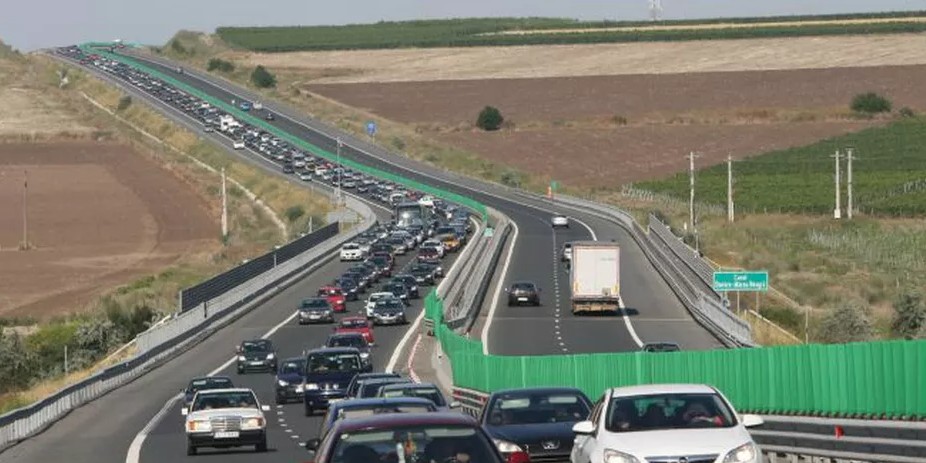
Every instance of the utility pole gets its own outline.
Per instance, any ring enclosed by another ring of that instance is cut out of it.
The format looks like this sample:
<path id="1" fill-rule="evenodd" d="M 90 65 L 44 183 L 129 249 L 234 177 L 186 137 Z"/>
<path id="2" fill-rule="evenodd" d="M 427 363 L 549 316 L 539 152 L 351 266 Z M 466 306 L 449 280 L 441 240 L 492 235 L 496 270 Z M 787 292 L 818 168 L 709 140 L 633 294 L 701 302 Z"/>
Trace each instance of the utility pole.
<path id="1" fill-rule="evenodd" d="M 701 156 L 693 152 L 689 152 L 691 153 L 687 156 L 690 162 L 689 164 L 690 190 L 689 213 L 689 227 L 693 232 L 695 229 L 695 210 L 694 206 L 695 196 L 694 159 Z"/>
<path id="2" fill-rule="evenodd" d="M 23 235 L 22 250 L 29 250 L 28 231 L 27 199 L 28 197 L 27 193 L 28 191 L 28 171 L 24 169 L 24 183 L 22 208 L 23 222 Z"/>
<path id="3" fill-rule="evenodd" d="M 343 168 L 341 164 L 341 152 L 342 142 L 340 136 L 337 139 L 337 180 L 336 199 L 340 205 L 341 195 L 341 188 L 342 172 Z"/>
<path id="4" fill-rule="evenodd" d="M 727 159 L 728 175 L 728 183 L 727 187 L 728 199 L 728 222 L 733 223 L 734 221 L 734 210 L 733 187 L 732 164 L 732 156 L 728 155 Z"/>
<path id="5" fill-rule="evenodd" d="M 224 242 L 227 239 L 228 233 L 227 201 L 226 178 L 225 169 L 224 166 L 221 171 L 221 175 L 222 211 L 221 222 L 222 232 L 222 236 Z"/>
<path id="6" fill-rule="evenodd" d="M 853 216 L 853 189 L 852 181 L 853 183 L 852 174 L 853 149 L 849 148 L 847 152 L 847 218 L 851 220 Z"/>
<path id="7" fill-rule="evenodd" d="M 834 155 L 830 156 L 835 159 L 835 200 L 834 219 L 841 219 L 841 207 L 840 184 L 840 163 L 839 161 L 841 157 L 839 150 L 837 150 Z"/>

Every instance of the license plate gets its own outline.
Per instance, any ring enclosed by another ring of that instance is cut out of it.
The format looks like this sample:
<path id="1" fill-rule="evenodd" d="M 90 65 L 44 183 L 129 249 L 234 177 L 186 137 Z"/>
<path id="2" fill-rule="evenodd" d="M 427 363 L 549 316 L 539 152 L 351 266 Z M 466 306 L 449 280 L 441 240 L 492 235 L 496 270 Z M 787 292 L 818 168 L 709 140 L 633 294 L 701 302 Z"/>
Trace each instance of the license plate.
<path id="1" fill-rule="evenodd" d="M 518 297 L 518 301 L 523 302 L 529 301 L 528 300 L 528 298 L 526 297 Z"/>
<path id="2" fill-rule="evenodd" d="M 224 432 L 215 432 L 214 434 L 214 438 L 219 439 L 239 438 L 239 432 L 235 431 L 228 431 Z"/>
<path id="3" fill-rule="evenodd" d="M 251 361 L 250 364 L 253 365 L 261 365 L 264 363 L 261 361 Z"/>

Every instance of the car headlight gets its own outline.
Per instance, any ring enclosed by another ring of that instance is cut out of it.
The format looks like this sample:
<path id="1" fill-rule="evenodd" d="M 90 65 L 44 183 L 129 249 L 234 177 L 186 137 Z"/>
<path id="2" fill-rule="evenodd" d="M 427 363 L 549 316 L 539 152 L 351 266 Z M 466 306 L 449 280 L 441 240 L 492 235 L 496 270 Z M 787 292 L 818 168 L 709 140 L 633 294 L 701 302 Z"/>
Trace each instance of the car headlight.
<path id="1" fill-rule="evenodd" d="M 260 417 L 253 417 L 251 418 L 247 418 L 243 420 L 241 425 L 243 429 L 260 429 L 264 427 L 264 419 Z"/>
<path id="2" fill-rule="evenodd" d="M 362 359 L 366 359 L 369 358 L 370 354 L 367 352 L 362 352 L 361 351 L 360 356 Z"/>
<path id="3" fill-rule="evenodd" d="M 278 380 L 278 385 L 281 387 L 286 387 L 290 384 L 287 381 L 283 380 Z"/>
<path id="4" fill-rule="evenodd" d="M 246 357 L 242 355 L 241 355 L 239 356 L 238 356 L 237 360 L 240 361 L 246 361 Z"/>
<path id="5" fill-rule="evenodd" d="M 304 386 L 301 384 L 300 384 L 296 386 L 295 391 L 295 392 L 299 393 L 302 393 L 304 390 Z"/>
<path id="6" fill-rule="evenodd" d="M 309 383 L 305 385 L 305 390 L 317 390 L 319 389 L 319 385 L 316 383 Z"/>
<path id="7" fill-rule="evenodd" d="M 271 353 L 267 355 L 266 359 L 269 360 L 273 360 L 275 358 L 275 354 Z"/>
<path id="8" fill-rule="evenodd" d="M 604 463 L 640 463 L 640 461 L 635 457 L 626 453 L 611 449 L 605 449 L 603 453 L 603 459 Z"/>
<path id="9" fill-rule="evenodd" d="M 522 452 L 522 448 L 518 445 L 511 442 L 499 439 L 493 439 L 493 442 L 501 453 L 505 453 Z"/>
<path id="10" fill-rule="evenodd" d="M 758 461 L 759 452 L 755 445 L 751 441 L 738 447 L 729 452 L 724 459 L 724 463 L 753 463 Z"/>
<path id="11" fill-rule="evenodd" d="M 191 432 L 206 432 L 211 431 L 211 423 L 207 420 L 191 420 L 187 422 L 187 430 Z"/>

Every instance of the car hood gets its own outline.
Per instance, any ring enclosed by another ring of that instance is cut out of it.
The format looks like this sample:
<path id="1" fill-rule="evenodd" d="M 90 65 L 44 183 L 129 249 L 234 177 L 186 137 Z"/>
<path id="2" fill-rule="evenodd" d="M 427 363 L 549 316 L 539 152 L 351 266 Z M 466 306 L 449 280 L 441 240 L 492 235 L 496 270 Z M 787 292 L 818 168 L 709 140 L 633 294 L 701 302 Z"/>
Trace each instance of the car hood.
<path id="1" fill-rule="evenodd" d="M 285 381 L 290 384 L 301 383 L 303 379 L 302 375 L 298 373 L 286 373 L 277 375 L 277 379 Z"/>
<path id="2" fill-rule="evenodd" d="M 497 439 L 506 440 L 518 444 L 536 443 L 541 440 L 559 440 L 565 443 L 573 441 L 574 435 L 572 429 L 575 423 L 571 422 L 561 422 L 559 423 L 543 423 L 510 425 L 496 426 L 486 425 L 485 429 L 490 436 Z"/>
<path id="3" fill-rule="evenodd" d="M 187 414 L 187 420 L 201 420 L 222 416 L 235 416 L 244 418 L 255 417 L 263 417 L 263 413 L 259 410 L 254 408 L 224 408 L 220 409 L 200 410 Z"/>
<path id="4" fill-rule="evenodd" d="M 606 433 L 601 440 L 602 446 L 630 453 L 638 457 L 719 454 L 722 458 L 731 450 L 752 440 L 748 432 L 740 426 L 731 428 L 711 429 L 684 429 L 657 431 L 647 431 L 623 433 Z"/>

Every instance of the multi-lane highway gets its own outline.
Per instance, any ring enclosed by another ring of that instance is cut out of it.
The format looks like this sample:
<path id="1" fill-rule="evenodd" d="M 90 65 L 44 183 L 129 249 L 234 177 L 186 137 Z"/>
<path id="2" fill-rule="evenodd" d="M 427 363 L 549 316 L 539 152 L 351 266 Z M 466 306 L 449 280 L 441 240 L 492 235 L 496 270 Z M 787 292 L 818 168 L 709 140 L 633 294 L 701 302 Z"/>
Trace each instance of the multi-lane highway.
<path id="1" fill-rule="evenodd" d="M 487 340 L 493 354 L 542 354 L 626 351 L 637 349 L 640 341 L 674 341 L 689 349 L 714 348 L 720 343 L 693 321 L 627 233 L 612 222 L 508 194 L 503 189 L 456 177 L 398 156 L 388 161 L 349 146 L 342 149 L 343 157 L 477 199 L 509 216 L 517 224 L 513 252 L 503 257 L 505 285 L 516 280 L 532 280 L 544 289 L 542 307 L 506 307 L 503 291 L 498 294 Z M 186 458 L 178 403 L 170 401 L 191 377 L 218 370 L 231 358 L 233 348 L 239 340 L 269 334 L 284 356 L 298 354 L 306 346 L 321 345 L 329 331 L 328 327 L 299 327 L 293 321 L 279 325 L 292 314 L 297 302 L 341 273 L 346 265 L 333 261 L 209 339 L 137 381 L 75 411 L 42 434 L 0 454 L 0 461 L 37 462 L 66 457 L 79 462 L 135 462 L 178 461 Z M 565 241 L 588 239 L 615 240 L 622 245 L 622 288 L 630 316 L 576 318 L 569 312 L 569 288 L 557 254 Z M 301 406 L 297 405 L 271 406 L 270 454 L 234 453 L 219 457 L 225 460 L 258 461 L 299 461 L 307 455 L 297 444 L 313 436 L 319 419 L 303 417 Z M 310 127 L 313 122 L 281 108 L 276 114 L 290 113 L 271 122 L 277 127 L 331 152 L 336 149 L 334 139 Z M 147 63 L 155 68 L 223 101 L 240 100 L 245 92 L 228 84 L 216 85 L 189 73 L 175 74 L 173 66 Z M 382 370 L 406 328 L 379 328 L 374 365 Z M 227 367 L 220 372 L 231 374 L 239 384 L 254 388 L 265 403 L 273 404 L 271 375 L 236 376 Z M 126 85 L 126 89 L 179 122 L 190 124 L 183 114 Z M 573 218 L 569 229 L 552 230 L 549 219 L 553 213 L 564 213 Z M 252 156 L 247 159 L 281 176 L 280 171 Z M 421 309 L 418 302 L 409 310 L 412 317 Z"/>

